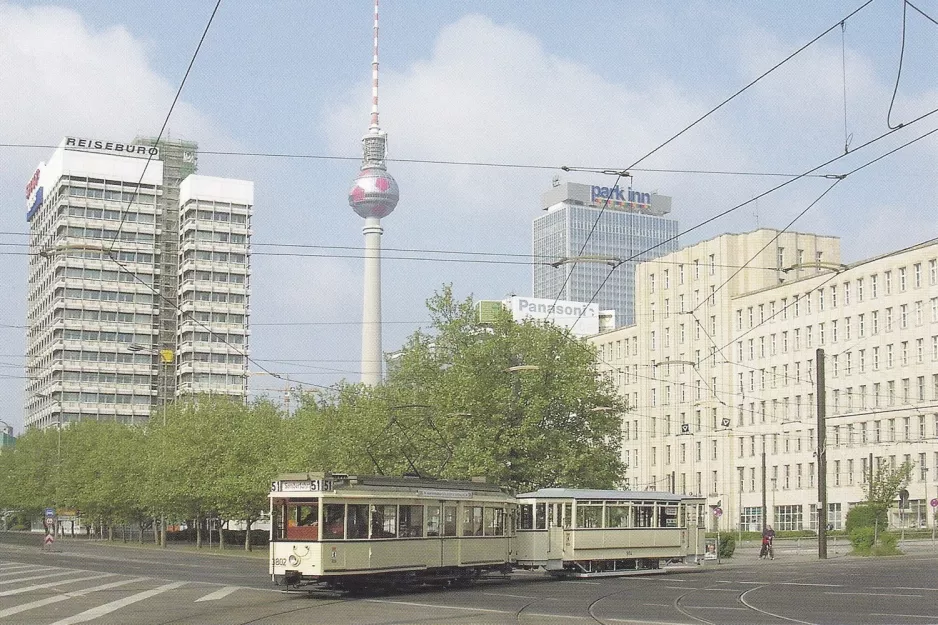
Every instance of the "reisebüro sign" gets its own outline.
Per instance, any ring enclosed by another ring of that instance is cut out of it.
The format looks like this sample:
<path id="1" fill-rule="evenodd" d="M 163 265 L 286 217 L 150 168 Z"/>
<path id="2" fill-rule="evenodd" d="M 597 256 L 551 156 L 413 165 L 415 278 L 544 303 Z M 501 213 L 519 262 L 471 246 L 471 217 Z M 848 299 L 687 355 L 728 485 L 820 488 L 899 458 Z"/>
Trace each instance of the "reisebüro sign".
<path id="1" fill-rule="evenodd" d="M 146 157 L 159 158 L 159 149 L 155 147 L 87 138 L 66 137 L 64 145 L 66 149 L 95 152 L 100 152 L 116 154 L 127 156 Z"/>

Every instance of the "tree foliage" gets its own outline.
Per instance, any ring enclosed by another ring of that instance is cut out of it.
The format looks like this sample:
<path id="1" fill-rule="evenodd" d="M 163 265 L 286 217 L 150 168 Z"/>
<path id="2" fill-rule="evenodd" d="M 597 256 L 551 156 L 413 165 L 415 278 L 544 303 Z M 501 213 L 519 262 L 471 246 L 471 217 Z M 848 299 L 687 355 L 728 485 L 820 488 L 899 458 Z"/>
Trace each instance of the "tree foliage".
<path id="1" fill-rule="evenodd" d="M 426 476 L 460 479 L 479 476 L 523 490 L 549 486 L 612 487 L 619 482 L 622 469 L 619 452 L 621 415 L 626 408 L 609 383 L 597 374 L 593 347 L 554 326 L 514 322 L 507 311 L 485 326 L 477 323 L 471 299 L 457 301 L 448 287 L 427 301 L 432 321 L 432 330 L 415 332 L 392 361 L 385 384 L 372 388 L 359 385 L 342 386 L 336 393 L 298 412 L 295 426 L 314 441 L 301 457 L 294 456 L 297 468 L 387 474 L 415 473 Z"/>
<path id="2" fill-rule="evenodd" d="M 620 421 L 626 406 L 596 369 L 594 347 L 554 326 L 513 321 L 507 311 L 488 324 L 477 323 L 471 299 L 457 301 L 448 286 L 428 300 L 432 328 L 414 333 L 395 357 L 385 382 L 374 387 L 344 382 L 319 393 L 305 393 L 295 414 L 287 420 L 277 407 L 265 401 L 249 404 L 217 396 L 191 396 L 159 410 L 145 426 L 128 426 L 111 422 L 81 421 L 57 430 L 30 430 L 0 456 L 0 507 L 37 515 L 48 506 L 77 509 L 99 524 L 144 523 L 164 515 L 169 522 L 200 521 L 208 516 L 253 523 L 266 509 L 270 482 L 279 472 L 303 470 L 392 475 L 411 474 L 460 480 L 478 476 L 521 490 L 558 486 L 603 488 L 618 485 L 622 471 Z"/>

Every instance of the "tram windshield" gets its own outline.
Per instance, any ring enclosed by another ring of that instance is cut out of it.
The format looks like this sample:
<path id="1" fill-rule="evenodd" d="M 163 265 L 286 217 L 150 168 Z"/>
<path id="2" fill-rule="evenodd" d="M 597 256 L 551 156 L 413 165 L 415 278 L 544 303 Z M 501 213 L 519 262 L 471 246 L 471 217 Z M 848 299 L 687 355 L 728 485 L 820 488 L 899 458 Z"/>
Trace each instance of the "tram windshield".
<path id="1" fill-rule="evenodd" d="M 319 540 L 319 513 L 320 503 L 318 499 L 293 501 L 288 499 L 279 499 L 272 502 L 271 511 L 271 518 L 273 530 L 273 536 L 275 540 Z"/>

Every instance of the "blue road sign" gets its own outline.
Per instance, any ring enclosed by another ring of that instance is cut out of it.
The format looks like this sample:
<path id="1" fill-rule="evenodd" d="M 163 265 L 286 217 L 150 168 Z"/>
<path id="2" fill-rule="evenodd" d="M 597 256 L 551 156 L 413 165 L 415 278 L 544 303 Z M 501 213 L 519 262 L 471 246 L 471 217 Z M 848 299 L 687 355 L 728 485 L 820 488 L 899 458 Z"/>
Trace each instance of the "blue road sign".
<path id="1" fill-rule="evenodd" d="M 55 515 L 55 510 L 52 508 L 46 508 L 45 511 L 45 517 L 48 518 L 53 518 Z"/>

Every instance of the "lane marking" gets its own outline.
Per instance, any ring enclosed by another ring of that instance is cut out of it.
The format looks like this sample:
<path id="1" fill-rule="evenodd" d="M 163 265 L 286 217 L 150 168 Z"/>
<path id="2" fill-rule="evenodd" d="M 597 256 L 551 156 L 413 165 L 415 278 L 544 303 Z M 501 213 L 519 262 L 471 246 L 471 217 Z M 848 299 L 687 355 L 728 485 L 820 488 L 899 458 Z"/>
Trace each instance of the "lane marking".
<path id="1" fill-rule="evenodd" d="M 780 585 L 807 586 L 812 587 L 842 587 L 845 585 L 839 584 L 833 584 L 811 583 L 783 582 L 781 582 L 777 584 Z"/>
<path id="2" fill-rule="evenodd" d="M 872 593 L 850 592 L 831 592 L 830 591 L 823 593 L 830 595 L 849 595 L 872 596 L 899 597 L 921 597 L 924 595 L 912 594 L 881 593 Z"/>
<path id="3" fill-rule="evenodd" d="M 222 599 L 240 588 L 236 586 L 227 586 L 213 592 L 200 598 L 195 600 L 195 602 L 210 601 Z"/>
<path id="4" fill-rule="evenodd" d="M 765 586 L 753 588 L 742 593 L 737 600 L 748 608 L 756 612 L 783 620 L 796 623 L 803 625 L 817 625 L 813 623 L 785 616 L 759 608 L 753 605 L 746 600 L 746 595 L 753 592 L 763 589 Z"/>
<path id="5" fill-rule="evenodd" d="M 425 607 L 439 609 L 460 610 L 464 611 L 481 612 L 504 614 L 514 614 L 516 611 L 511 611 L 492 609 L 467 607 L 461 606 L 451 606 L 436 604 L 412 602 L 385 600 L 373 600 L 365 600 L 371 603 L 377 603 L 401 605 L 419 607 Z M 67 625 L 55 623 L 51 625 Z"/>
<path id="6" fill-rule="evenodd" d="M 744 607 L 732 606 L 734 607 L 726 606 L 681 606 L 682 608 L 687 609 L 699 610 L 703 609 L 716 610 L 741 610 L 748 611 L 748 608 Z"/>
<path id="7" fill-rule="evenodd" d="M 62 580 L 28 586 L 7 591 L 0 592 L 0 597 L 9 596 L 46 588 L 54 587 L 86 581 L 116 575 L 109 573 L 105 573 L 88 577 L 77 578 L 68 580 Z"/>
<path id="8" fill-rule="evenodd" d="M 186 584 L 186 582 L 175 582 L 142 592 L 117 600 L 107 603 L 55 622 L 49 625 L 70 625 L 96 619 L 129 605 L 180 587 Z"/>
<path id="9" fill-rule="evenodd" d="M 537 599 L 540 597 L 532 596 L 526 596 L 510 594 L 503 593 L 483 592 L 482 595 L 497 596 L 516 598 L 527 599 Z M 547 600 L 552 599 L 548 597 L 543 599 Z"/>
<path id="10" fill-rule="evenodd" d="M 938 591 L 938 588 L 911 587 L 867 587 L 875 590 L 906 590 L 929 591 Z"/>
<path id="11" fill-rule="evenodd" d="M 880 616 L 891 617 L 918 618 L 933 619 L 936 617 L 933 615 L 925 615 L 903 614 L 897 614 L 875 613 L 871 613 L 871 615 Z"/>
<path id="12" fill-rule="evenodd" d="M 97 591 L 110 589 L 134 582 L 146 580 L 148 578 L 135 578 L 110 583 L 74 592 L 57 595 L 23 604 L 4 610 L 0 610 L 0 618 L 4 618 L 22 612 L 47 605 L 86 595 Z"/>
<path id="13" fill-rule="evenodd" d="M 574 580 L 568 580 L 560 582 L 567 584 L 574 584 L 595 585 L 601 585 L 601 582 L 584 581 Z"/>

